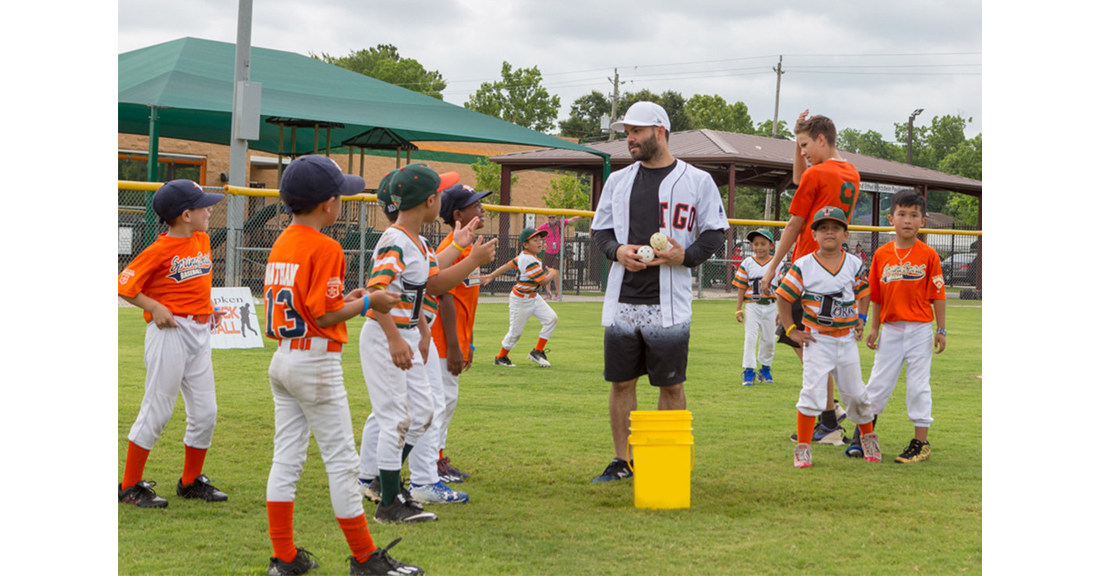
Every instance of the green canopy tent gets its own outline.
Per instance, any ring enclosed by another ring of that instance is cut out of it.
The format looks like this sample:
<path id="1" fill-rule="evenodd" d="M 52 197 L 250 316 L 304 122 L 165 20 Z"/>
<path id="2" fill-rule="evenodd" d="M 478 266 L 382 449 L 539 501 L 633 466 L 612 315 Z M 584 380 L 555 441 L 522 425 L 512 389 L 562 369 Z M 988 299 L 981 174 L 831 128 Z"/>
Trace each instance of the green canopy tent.
<path id="1" fill-rule="evenodd" d="M 271 117 L 337 126 L 325 131 L 331 142 L 342 142 L 374 128 L 385 128 L 407 141 L 493 142 L 577 150 L 603 157 L 604 153 L 458 106 L 296 53 L 255 47 L 251 49 L 249 81 L 262 84 L 259 139 L 248 142 L 251 149 L 294 156 L 314 151 L 313 139 L 297 141 L 293 150 L 284 138 L 280 149 L 280 125 L 267 121 Z M 118 129 L 120 133 L 153 135 L 229 145 L 231 136 L 234 78 L 235 44 L 192 38 L 184 38 L 118 54 Z"/>

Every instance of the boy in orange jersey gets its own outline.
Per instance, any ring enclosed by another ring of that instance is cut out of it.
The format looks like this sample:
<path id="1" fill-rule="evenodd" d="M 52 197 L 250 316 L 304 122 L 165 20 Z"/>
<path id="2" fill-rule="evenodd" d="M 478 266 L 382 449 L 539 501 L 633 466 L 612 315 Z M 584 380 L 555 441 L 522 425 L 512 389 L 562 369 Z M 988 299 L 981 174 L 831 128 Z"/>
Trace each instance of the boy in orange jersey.
<path id="1" fill-rule="evenodd" d="M 187 416 L 184 444 L 185 453 L 183 473 L 177 484 L 177 495 L 186 498 L 198 498 L 208 502 L 226 501 L 227 495 L 213 486 L 202 470 L 215 425 L 217 409 L 211 354 L 211 328 L 224 313 L 214 308 L 211 298 L 213 267 L 208 229 L 212 206 L 223 198 L 224 194 L 206 193 L 193 181 L 181 179 L 167 182 L 155 192 L 152 203 L 154 211 L 169 228 L 138 255 L 118 276 L 118 295 L 142 310 L 147 326 L 145 338 L 145 392 L 139 413 L 130 431 L 123 479 L 119 486 L 119 502 L 146 508 L 165 508 L 169 503 L 155 494 L 153 481 L 142 480 L 147 457 L 171 418 L 177 398 L 182 390 Z"/>
<path id="2" fill-rule="evenodd" d="M 527 358 L 543 367 L 551 366 L 544 352 L 545 346 L 555 330 L 558 318 L 554 311 L 539 294 L 539 289 L 552 281 L 557 275 L 557 270 L 545 267 L 537 255 L 544 249 L 546 231 L 527 228 L 520 232 L 519 240 L 522 249 L 519 255 L 482 278 L 482 282 L 488 283 L 508 270 L 518 270 L 518 276 L 509 297 L 509 329 L 502 341 L 501 348 L 494 361 L 495 365 L 513 367 L 508 354 L 518 341 L 522 334 L 527 320 L 533 315 L 542 325 L 537 343 Z"/>
<path id="3" fill-rule="evenodd" d="M 914 436 L 909 445 L 894 461 L 900 463 L 914 463 L 926 460 L 931 455 L 927 431 L 932 420 L 931 409 L 930 367 L 933 353 L 941 353 L 946 347 L 945 288 L 938 253 L 917 237 L 918 231 L 926 223 L 925 198 L 913 191 L 907 190 L 894 194 L 889 222 L 895 227 L 895 240 L 879 248 L 873 256 L 869 276 L 870 285 L 871 319 L 867 332 L 867 346 L 875 351 L 875 360 L 868 382 L 868 390 L 874 415 L 881 414 L 895 387 L 903 364 L 906 372 L 906 403 L 908 415 L 914 426 Z M 930 333 L 929 325 L 934 320 L 937 325 L 933 337 Z"/>
<path id="4" fill-rule="evenodd" d="M 819 248 L 808 222 L 820 210 L 828 206 L 839 207 L 849 223 L 859 194 L 860 176 L 855 167 L 840 156 L 836 146 L 837 129 L 830 118 L 820 115 L 810 116 L 806 109 L 799 116 L 795 125 L 796 145 L 792 166 L 792 180 L 798 186 L 789 208 L 790 218 L 777 246 L 773 260 L 765 272 L 762 281 L 765 291 L 770 290 L 779 265 L 793 248 L 791 263 Z M 841 430 L 834 403 L 830 401 L 821 416 L 815 434 L 816 438 L 832 437 L 833 433 Z M 793 322 L 801 328 L 800 310 L 796 307 L 792 310 Z M 780 331 L 786 327 L 781 325 L 777 330 L 780 342 L 790 343 Z M 834 383 L 831 377 L 828 385 L 829 399 L 833 399 Z M 779 309 L 787 305 L 783 302 L 778 302 Z"/>
<path id="5" fill-rule="evenodd" d="M 274 553 L 268 568 L 269 576 L 303 574 L 318 566 L 312 553 L 295 546 L 293 524 L 296 489 L 306 458 L 311 433 L 316 439 L 327 473 L 332 508 L 352 553 L 350 574 L 423 574 L 420 568 L 394 560 L 387 552 L 396 542 L 383 549 L 376 547 L 370 533 L 356 481 L 357 455 L 341 364 L 341 349 L 347 342 L 346 320 L 371 308 L 383 313 L 398 303 L 399 296 L 380 292 L 368 295 L 362 287 L 344 295 L 345 259 L 340 244 L 320 231 L 337 220 L 342 205 L 340 197 L 362 193 L 365 184 L 361 178 L 343 174 L 335 161 L 321 155 L 308 155 L 296 159 L 284 170 L 279 194 L 293 219 L 272 246 L 265 273 L 265 335 L 279 341 L 268 372 L 275 406 L 274 454 L 266 491 L 269 531 Z"/>
<path id="6" fill-rule="evenodd" d="M 451 464 L 450 458 L 444 455 L 449 433 L 449 425 L 453 419 L 458 399 L 460 374 L 471 367 L 475 349 L 472 341 L 473 329 L 480 292 L 480 268 L 476 268 L 466 279 L 441 296 L 439 321 L 432 327 L 432 337 L 440 358 L 442 369 L 444 404 L 440 420 L 432 423 L 437 449 L 437 470 L 440 480 L 446 483 L 460 483 L 471 476 Z M 441 242 L 439 251 L 442 259 L 452 251 L 459 251 L 455 263 L 469 257 L 472 252 L 473 237 L 469 232 L 483 229 L 485 221 L 485 211 L 480 201 L 492 192 L 486 191 L 479 192 L 467 185 L 456 184 L 445 189 L 441 196 L 440 216 L 445 224 L 452 227 L 452 232 Z"/>
<path id="7" fill-rule="evenodd" d="M 422 436 L 433 420 L 434 402 L 422 355 L 416 352 L 430 335 L 422 311 L 426 295 L 442 295 L 466 278 L 475 268 L 491 260 L 495 254 L 496 240 L 476 240 L 471 257 L 442 270 L 438 268 L 435 254 L 419 236 L 419 229 L 438 218 L 440 177 L 424 163 L 408 164 L 390 176 L 387 184 L 392 201 L 399 210 L 396 222 L 381 235 L 375 248 L 373 269 L 367 281 L 367 292 L 386 291 L 401 294 L 401 302 L 387 314 L 368 313 L 360 340 L 361 363 L 371 402 L 373 417 L 377 419 L 379 431 L 376 450 L 380 489 L 380 501 L 374 517 L 383 523 L 412 523 L 437 520 L 435 515 L 426 511 L 402 488 L 400 473 L 403 462 L 413 447 L 405 442 L 407 434 L 414 429 Z"/>
<path id="8" fill-rule="evenodd" d="M 840 244 L 848 239 L 847 217 L 840 208 L 827 207 L 817 212 L 810 227 L 820 248 L 794 262 L 776 291 L 778 298 L 802 308 L 804 329 L 798 330 L 791 313 L 791 306 L 779 306 L 778 312 L 785 334 L 803 348 L 803 385 L 797 404 L 797 443 L 794 453 L 794 467 L 807 468 L 812 466 L 811 442 L 817 417 L 826 407 L 829 374 L 835 375 L 835 383 L 843 398 L 848 417 L 864 432 L 862 439 L 865 459 L 870 462 L 882 461 L 871 422 L 873 415 L 867 390 L 862 381 L 857 342 L 862 336 L 869 291 L 859 258 L 843 251 Z"/>

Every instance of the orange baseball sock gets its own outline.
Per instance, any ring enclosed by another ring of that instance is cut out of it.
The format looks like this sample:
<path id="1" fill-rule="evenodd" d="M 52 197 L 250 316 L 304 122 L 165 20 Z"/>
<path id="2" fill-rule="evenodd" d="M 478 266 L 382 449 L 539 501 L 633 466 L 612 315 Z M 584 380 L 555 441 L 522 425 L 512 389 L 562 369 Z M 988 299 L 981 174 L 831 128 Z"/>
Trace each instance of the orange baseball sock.
<path id="1" fill-rule="evenodd" d="M 364 562 L 376 548 L 369 530 L 365 514 L 352 518 L 337 518 L 340 526 L 343 532 L 354 557 L 359 562 Z"/>
<path id="2" fill-rule="evenodd" d="M 858 427 L 862 435 L 869 434 L 874 432 L 874 421 L 863 424 L 859 424 Z"/>
<path id="3" fill-rule="evenodd" d="M 546 344 L 547 344 L 547 340 L 543 338 L 539 338 L 535 347 L 535 350 L 542 351 L 543 351 Z"/>
<path id="4" fill-rule="evenodd" d="M 508 354 L 508 350 L 501 348 L 500 352 L 498 353 L 497 358 L 506 357 Z"/>
<path id="5" fill-rule="evenodd" d="M 185 458 L 183 472 L 181 479 L 181 483 L 186 486 L 192 484 L 197 476 L 203 473 L 202 472 L 207 449 L 200 449 L 185 445 Z"/>
<path id="6" fill-rule="evenodd" d="M 121 484 L 120 489 L 125 490 L 131 487 L 141 480 L 150 451 L 140 447 L 131 441 L 128 445 L 127 455 L 123 478 Z"/>
<path id="7" fill-rule="evenodd" d="M 294 543 L 293 530 L 294 501 L 282 502 L 267 501 L 267 507 L 269 526 L 269 535 L 271 539 L 273 548 L 273 556 L 285 562 L 292 562 L 297 556 L 297 549 Z"/>
<path id="8" fill-rule="evenodd" d="M 799 443 L 811 443 L 813 439 L 813 434 L 816 423 L 816 417 L 805 415 L 799 411 L 797 414 L 797 437 Z"/>

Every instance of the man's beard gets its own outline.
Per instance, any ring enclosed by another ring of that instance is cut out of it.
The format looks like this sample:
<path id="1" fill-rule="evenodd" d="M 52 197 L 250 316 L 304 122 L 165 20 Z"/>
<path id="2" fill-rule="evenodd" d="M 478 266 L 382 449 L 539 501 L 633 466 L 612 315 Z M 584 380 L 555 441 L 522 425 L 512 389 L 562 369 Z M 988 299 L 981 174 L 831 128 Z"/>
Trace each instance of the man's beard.
<path id="1" fill-rule="evenodd" d="M 649 138 L 638 142 L 638 149 L 630 149 L 631 158 L 636 161 L 647 162 L 651 160 L 658 154 L 659 150 L 656 137 L 656 132 L 654 131 Z"/>

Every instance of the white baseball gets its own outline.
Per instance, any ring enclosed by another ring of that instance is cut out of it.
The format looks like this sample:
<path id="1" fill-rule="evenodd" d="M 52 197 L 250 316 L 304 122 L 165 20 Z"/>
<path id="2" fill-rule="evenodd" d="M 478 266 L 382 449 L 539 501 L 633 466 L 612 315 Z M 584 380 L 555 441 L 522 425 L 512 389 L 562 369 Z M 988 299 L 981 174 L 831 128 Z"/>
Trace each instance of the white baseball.
<path id="1" fill-rule="evenodd" d="M 653 260 L 655 256 L 653 248 L 649 246 L 640 246 L 636 252 L 640 258 L 644 262 L 649 262 Z"/>
<path id="2" fill-rule="evenodd" d="M 667 249 L 669 245 L 668 237 L 664 233 L 656 232 L 650 237 L 650 244 L 655 250 L 660 251 Z"/>

